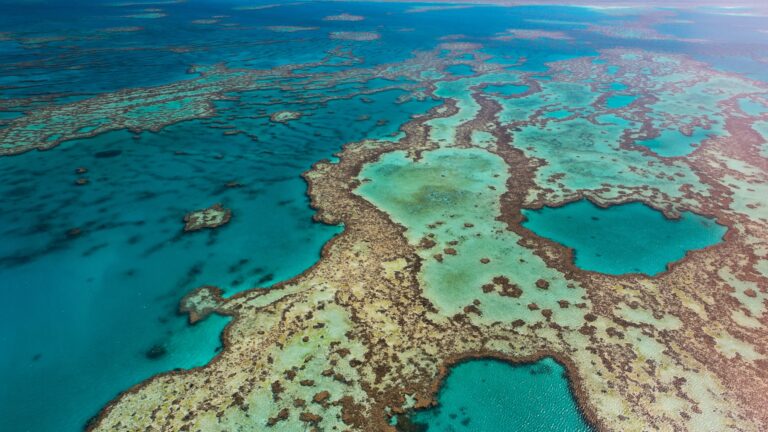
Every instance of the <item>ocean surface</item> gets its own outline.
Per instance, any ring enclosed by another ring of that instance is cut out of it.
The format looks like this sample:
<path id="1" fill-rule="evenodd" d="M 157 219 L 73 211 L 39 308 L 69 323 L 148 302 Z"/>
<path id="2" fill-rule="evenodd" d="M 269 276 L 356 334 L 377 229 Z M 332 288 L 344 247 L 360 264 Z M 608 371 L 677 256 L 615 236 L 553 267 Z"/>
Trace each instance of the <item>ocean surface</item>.
<path id="1" fill-rule="evenodd" d="M 177 312 L 179 299 L 196 287 L 215 284 L 229 296 L 250 288 L 265 288 L 300 274 L 319 260 L 321 247 L 344 228 L 315 222 L 301 174 L 321 159 L 332 159 L 345 143 L 396 135 L 402 125 L 440 104 L 440 100 L 403 98 L 420 84 L 384 82 L 373 78 L 348 87 L 327 86 L 310 92 L 288 85 L 227 94 L 212 101 L 215 114 L 167 124 L 155 130 L 134 131 L 122 128 L 63 143 L 51 149 L 0 157 L 0 290 L 4 300 L 0 304 L 0 431 L 79 432 L 115 396 L 159 372 L 203 366 L 221 349 L 220 334 L 231 318 L 215 315 L 193 326 Z M 768 68 L 751 54 L 761 20 L 690 9 L 683 18 L 698 25 L 661 23 L 655 28 L 672 38 L 632 39 L 586 31 L 587 24 L 615 25 L 628 17 L 592 8 L 551 6 L 483 7 L 412 12 L 418 4 L 321 2 L 290 3 L 269 7 L 267 2 L 217 1 L 118 3 L 87 1 L 0 2 L 0 7 L 0 131 L 31 112 L 123 90 L 168 85 L 201 76 L 196 70 L 222 65 L 230 69 L 261 70 L 312 64 L 339 48 L 356 56 L 355 65 L 333 64 L 303 70 L 319 74 L 405 61 L 417 50 L 431 50 L 453 34 L 469 41 L 482 38 L 490 62 L 526 57 L 520 71 L 545 71 L 547 62 L 595 54 L 599 49 L 621 46 L 687 54 L 721 69 L 768 81 Z M 577 266 L 614 275 L 632 272 L 655 274 L 690 250 L 713 244 L 723 236 L 723 228 L 704 217 L 686 214 L 675 222 L 640 204 L 630 204 L 603 210 L 585 202 L 527 212 L 529 230 L 574 248 Z M 480 359 L 454 367 L 439 396 L 442 407 L 413 417 L 433 430 L 587 430 L 570 393 L 562 366 L 547 358 L 527 367 Z M 215 230 L 182 233 L 184 214 L 217 203 L 233 210 L 232 222 Z M 566 42 L 556 39 L 497 41 L 488 38 L 510 28 L 570 32 L 576 37 Z M 379 38 L 371 41 L 338 40 L 328 36 L 336 32 L 375 32 Z M 647 143 L 649 148 L 671 146 L 671 157 L 691 151 L 686 141 L 682 150 L 663 137 Z M 285 110 L 301 111 L 302 117 L 283 123 L 269 120 L 269 114 Z M 486 91 L 508 96 L 525 92 L 526 86 L 500 85 Z M 637 95 L 621 95 L 606 102 L 614 109 L 629 105 Z M 322 18 L 343 13 L 366 17 L 359 21 L 329 21 Z M 643 231 L 626 232 L 627 220 L 642 221 Z M 715 41 L 707 49 L 683 39 L 706 38 Z M 468 76 L 474 71 L 458 66 L 447 71 L 456 76 Z M 273 26 L 307 27 L 307 31 L 284 31 Z"/>

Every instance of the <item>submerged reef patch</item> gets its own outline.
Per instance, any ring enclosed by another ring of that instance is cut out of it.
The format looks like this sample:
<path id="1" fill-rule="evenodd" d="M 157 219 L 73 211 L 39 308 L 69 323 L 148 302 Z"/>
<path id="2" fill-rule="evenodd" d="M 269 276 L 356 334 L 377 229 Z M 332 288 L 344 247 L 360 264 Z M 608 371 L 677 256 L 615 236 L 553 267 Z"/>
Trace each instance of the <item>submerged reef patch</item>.
<path id="1" fill-rule="evenodd" d="M 330 39 L 346 40 L 351 41 L 371 41 L 375 40 L 380 39 L 381 35 L 376 32 L 362 32 L 340 31 L 335 32 L 330 32 Z"/>
<path id="2" fill-rule="evenodd" d="M 274 122 L 281 123 L 290 122 L 288 121 L 296 120 L 302 117 L 302 113 L 295 111 L 280 111 L 270 115 L 270 120 Z"/>
<path id="3" fill-rule="evenodd" d="M 350 21 L 352 22 L 357 21 L 361 21 L 366 18 L 360 15 L 356 15 L 345 13 L 341 13 L 343 14 L 333 15 L 327 16 L 322 19 L 325 21 Z"/>

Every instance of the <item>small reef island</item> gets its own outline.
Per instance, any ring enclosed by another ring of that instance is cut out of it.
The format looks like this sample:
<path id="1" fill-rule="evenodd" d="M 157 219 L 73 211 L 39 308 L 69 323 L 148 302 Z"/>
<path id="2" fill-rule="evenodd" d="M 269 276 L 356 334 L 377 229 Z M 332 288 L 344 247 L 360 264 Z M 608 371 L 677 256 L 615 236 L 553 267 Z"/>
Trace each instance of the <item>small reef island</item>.
<path id="1" fill-rule="evenodd" d="M 6 54 L 0 74 L 0 191 L 13 205 L 1 214 L 0 274 L 8 301 L 1 311 L 12 323 L 2 333 L 0 429 L 46 431 L 343 431 L 368 432 L 709 431 L 760 432 L 768 430 L 768 29 L 768 5 L 752 2 L 682 1 L 466 2 L 211 2 L 86 3 L 75 8 L 50 0 L 50 12 L 29 4 L 0 5 L 0 48 Z"/>
<path id="2" fill-rule="evenodd" d="M 270 115 L 270 120 L 279 123 L 283 123 L 301 118 L 302 114 L 300 112 L 292 111 L 279 111 Z"/>
<path id="3" fill-rule="evenodd" d="M 206 228 L 212 229 L 227 224 L 233 215 L 231 209 L 224 208 L 219 202 L 211 207 L 190 212 L 184 216 L 184 232 L 197 231 Z"/>

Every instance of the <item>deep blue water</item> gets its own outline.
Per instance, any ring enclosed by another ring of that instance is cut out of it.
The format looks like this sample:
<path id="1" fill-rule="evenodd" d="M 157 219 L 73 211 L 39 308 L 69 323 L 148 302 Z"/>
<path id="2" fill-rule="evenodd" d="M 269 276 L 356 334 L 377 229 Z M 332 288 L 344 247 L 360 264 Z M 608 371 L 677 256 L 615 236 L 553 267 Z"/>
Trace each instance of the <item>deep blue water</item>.
<path id="1" fill-rule="evenodd" d="M 576 266 L 586 270 L 616 275 L 631 273 L 657 274 L 666 270 L 668 264 L 683 258 L 687 251 L 700 249 L 720 242 L 727 229 L 712 220 L 691 212 L 684 212 L 679 219 L 668 219 L 660 212 L 641 203 L 633 203 L 611 206 L 606 209 L 599 207 L 585 199 L 559 207 L 544 207 L 538 210 L 523 210 L 527 221 L 522 225 L 540 236 L 551 239 L 573 249 Z"/>

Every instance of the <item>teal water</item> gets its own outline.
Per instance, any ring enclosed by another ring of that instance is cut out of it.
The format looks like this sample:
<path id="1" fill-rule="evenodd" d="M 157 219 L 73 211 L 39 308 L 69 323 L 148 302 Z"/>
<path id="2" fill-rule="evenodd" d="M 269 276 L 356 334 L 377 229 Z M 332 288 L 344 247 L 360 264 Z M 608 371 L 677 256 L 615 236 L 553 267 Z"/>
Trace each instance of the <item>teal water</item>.
<path id="1" fill-rule="evenodd" d="M 683 212 L 679 219 L 672 220 L 665 218 L 662 213 L 641 203 L 631 203 L 613 206 L 604 209 L 586 200 L 582 200 L 559 207 L 544 207 L 538 210 L 522 210 L 526 220 L 522 225 L 539 236 L 550 239 L 574 249 L 575 263 L 580 269 L 615 275 L 634 273 L 654 275 L 665 271 L 667 264 L 683 258 L 686 252 L 707 247 L 719 243 L 727 229 L 711 219 L 689 212 Z"/>
<path id="2" fill-rule="evenodd" d="M 455 64 L 457 65 L 452 65 L 446 68 L 446 71 L 453 75 L 460 76 L 469 76 L 475 73 L 471 66 L 462 64 Z"/>
<path id="3" fill-rule="evenodd" d="M 610 89 L 614 91 L 622 91 L 627 89 L 628 87 L 626 84 L 618 82 L 614 82 L 610 84 Z"/>
<path id="4" fill-rule="evenodd" d="M 765 113 L 768 113 L 768 98 L 760 101 L 756 101 L 751 99 L 739 99 L 739 108 L 747 114 L 751 116 L 759 116 Z"/>
<path id="5" fill-rule="evenodd" d="M 521 94 L 527 91 L 529 87 L 525 85 L 506 84 L 502 85 L 490 85 L 485 87 L 485 93 L 497 93 L 501 95 L 507 96 Z"/>
<path id="6" fill-rule="evenodd" d="M 698 145 L 709 137 L 710 131 L 702 128 L 696 127 L 690 137 L 676 130 L 670 129 L 663 130 L 658 137 L 637 141 L 637 144 L 646 147 L 662 157 L 675 157 L 686 156 L 695 150 Z"/>
<path id="7" fill-rule="evenodd" d="M 629 105 L 637 99 L 637 96 L 629 95 L 614 95 L 606 98 L 606 106 L 611 109 L 618 109 L 623 108 Z"/>
<path id="8" fill-rule="evenodd" d="M 764 142 L 761 147 L 760 155 L 768 160 L 768 120 L 764 121 L 759 121 L 754 123 L 752 128 L 762 135 Z"/>
<path id="9" fill-rule="evenodd" d="M 427 410 L 414 413 L 411 417 L 412 422 L 422 426 L 425 432 L 497 432 L 504 431 L 527 432 L 585 432 L 593 430 L 585 421 L 570 391 L 564 367 L 549 357 L 535 363 L 516 365 L 489 359 L 468 361 L 454 366 L 445 379 L 438 394 L 438 406 Z"/>
<path id="10" fill-rule="evenodd" d="M 558 110 L 554 111 L 545 113 L 544 117 L 550 118 L 561 119 L 562 119 L 570 116 L 574 114 L 570 111 L 566 110 Z"/>

